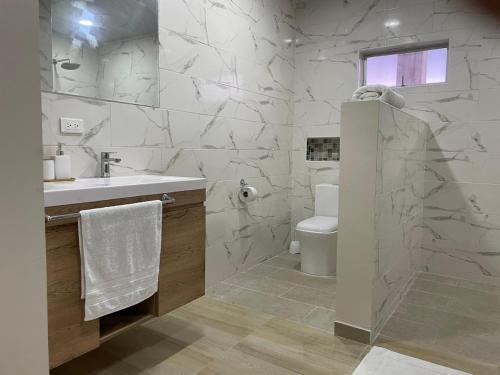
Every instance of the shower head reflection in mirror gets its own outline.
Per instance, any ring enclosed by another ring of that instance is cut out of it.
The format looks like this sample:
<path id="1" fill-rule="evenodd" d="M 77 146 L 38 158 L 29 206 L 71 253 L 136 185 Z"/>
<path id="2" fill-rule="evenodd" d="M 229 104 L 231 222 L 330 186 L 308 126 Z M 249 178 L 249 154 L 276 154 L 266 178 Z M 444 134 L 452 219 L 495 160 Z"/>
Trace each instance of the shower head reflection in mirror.
<path id="1" fill-rule="evenodd" d="M 81 65 L 77 63 L 72 63 L 70 59 L 69 58 L 67 59 L 61 59 L 59 60 L 53 59 L 53 63 L 57 68 L 57 64 L 60 63 L 61 63 L 60 67 L 66 70 L 74 70 L 78 69 Z"/>

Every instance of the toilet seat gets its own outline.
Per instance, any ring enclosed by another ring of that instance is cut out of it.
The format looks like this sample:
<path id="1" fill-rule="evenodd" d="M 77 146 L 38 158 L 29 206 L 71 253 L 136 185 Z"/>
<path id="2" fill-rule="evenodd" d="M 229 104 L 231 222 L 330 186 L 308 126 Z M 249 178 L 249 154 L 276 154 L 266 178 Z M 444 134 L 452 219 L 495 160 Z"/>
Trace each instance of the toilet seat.
<path id="1" fill-rule="evenodd" d="M 332 233 L 337 231 L 338 223 L 338 217 L 328 216 L 315 216 L 304 220 L 298 223 L 296 228 L 298 231 L 318 233 Z"/>

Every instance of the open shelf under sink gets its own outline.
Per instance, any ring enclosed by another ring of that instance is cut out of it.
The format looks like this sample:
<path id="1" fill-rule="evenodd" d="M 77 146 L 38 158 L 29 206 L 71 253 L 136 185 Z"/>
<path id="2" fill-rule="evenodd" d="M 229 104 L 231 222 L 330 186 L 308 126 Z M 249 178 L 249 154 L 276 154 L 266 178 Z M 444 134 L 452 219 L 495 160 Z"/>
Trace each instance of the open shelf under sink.
<path id="1" fill-rule="evenodd" d="M 101 343 L 109 340 L 118 335 L 122 332 L 134 326 L 139 325 L 155 317 L 154 313 L 155 303 L 155 295 L 138 304 L 102 317 L 99 319 L 100 341 Z"/>

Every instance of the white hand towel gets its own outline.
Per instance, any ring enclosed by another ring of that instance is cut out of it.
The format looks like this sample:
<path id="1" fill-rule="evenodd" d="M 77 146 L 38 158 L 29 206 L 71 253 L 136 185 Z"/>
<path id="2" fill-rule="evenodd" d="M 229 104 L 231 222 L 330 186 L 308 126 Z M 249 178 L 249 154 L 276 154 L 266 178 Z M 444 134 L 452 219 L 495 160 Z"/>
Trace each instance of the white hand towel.
<path id="1" fill-rule="evenodd" d="M 85 300 L 85 321 L 91 320 L 136 304 L 150 297 L 157 291 L 161 245 L 162 207 L 161 201 L 151 201 L 140 203 L 80 211 L 81 217 L 79 225 L 81 263 L 82 267 L 82 296 Z"/>
<path id="2" fill-rule="evenodd" d="M 405 103 L 404 97 L 398 93 L 397 93 L 389 87 L 382 85 L 367 85 L 359 88 L 355 91 L 352 97 L 353 100 L 357 101 L 376 100 L 380 100 L 395 107 L 400 109 L 404 107 Z"/>

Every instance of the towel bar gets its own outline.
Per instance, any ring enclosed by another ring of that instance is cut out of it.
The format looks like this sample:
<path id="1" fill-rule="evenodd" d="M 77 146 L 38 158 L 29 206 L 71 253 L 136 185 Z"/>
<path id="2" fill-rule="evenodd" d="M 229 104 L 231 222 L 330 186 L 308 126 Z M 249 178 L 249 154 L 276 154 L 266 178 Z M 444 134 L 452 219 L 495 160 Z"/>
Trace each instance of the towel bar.
<path id="1" fill-rule="evenodd" d="M 49 215 L 45 215 L 45 222 L 52 222 L 66 220 L 71 219 L 75 219 L 80 217 L 80 213 L 72 213 L 68 214 L 64 214 L 51 216 Z M 175 203 L 176 200 L 168 194 L 164 193 L 161 199 L 163 205 Z"/>

